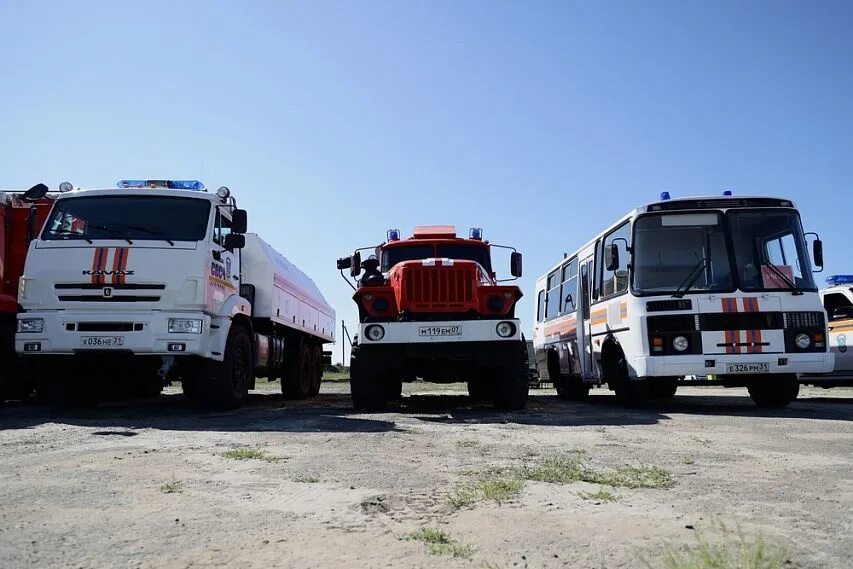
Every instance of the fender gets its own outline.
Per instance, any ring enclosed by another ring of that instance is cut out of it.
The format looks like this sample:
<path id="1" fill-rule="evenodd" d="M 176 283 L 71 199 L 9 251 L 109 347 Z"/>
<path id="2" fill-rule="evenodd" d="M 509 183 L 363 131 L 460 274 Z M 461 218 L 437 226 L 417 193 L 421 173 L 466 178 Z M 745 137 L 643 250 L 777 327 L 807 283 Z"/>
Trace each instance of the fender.
<path id="1" fill-rule="evenodd" d="M 229 297 L 223 304 L 221 309 L 218 314 L 212 316 L 211 321 L 211 328 L 210 349 L 213 359 L 217 361 L 222 361 L 224 356 L 225 347 L 232 322 L 236 318 L 244 319 L 248 324 L 251 329 L 251 303 L 246 299 L 236 294 Z"/>

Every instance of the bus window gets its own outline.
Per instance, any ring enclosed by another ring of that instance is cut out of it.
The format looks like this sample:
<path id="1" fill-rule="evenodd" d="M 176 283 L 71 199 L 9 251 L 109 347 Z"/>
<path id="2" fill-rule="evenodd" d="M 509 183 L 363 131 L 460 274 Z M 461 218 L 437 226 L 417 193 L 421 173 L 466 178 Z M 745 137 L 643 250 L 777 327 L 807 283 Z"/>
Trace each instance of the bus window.
<path id="1" fill-rule="evenodd" d="M 544 319 L 545 309 L 545 290 L 540 290 L 538 294 L 537 311 L 537 321 L 541 323 Z"/>
<path id="2" fill-rule="evenodd" d="M 593 280 L 592 299 L 593 301 L 598 300 L 600 291 L 600 284 L 601 266 L 603 261 L 602 256 L 602 243 L 600 240 L 596 243 L 595 250 L 595 260 L 593 272 Z"/>
<path id="3" fill-rule="evenodd" d="M 577 301 L 577 283 L 578 263 L 577 259 L 573 259 L 568 264 L 564 265 L 562 270 L 561 299 L 562 306 L 561 311 L 562 314 L 568 314 L 576 311 Z"/>
<path id="4" fill-rule="evenodd" d="M 602 269 L 603 275 L 601 289 L 601 296 L 604 298 L 610 297 L 626 291 L 628 287 L 627 267 L 628 263 L 628 256 L 627 247 L 630 236 L 630 224 L 626 223 L 611 233 L 605 238 L 603 250 L 606 250 L 614 244 L 617 246 L 619 253 L 619 267 L 613 271 L 609 271 L 602 260 Z M 620 276 L 616 275 L 620 272 Z"/>
<path id="5" fill-rule="evenodd" d="M 560 306 L 560 288 L 559 273 L 555 272 L 548 276 L 547 283 L 546 317 L 546 319 L 550 319 L 554 318 L 559 314 Z"/>

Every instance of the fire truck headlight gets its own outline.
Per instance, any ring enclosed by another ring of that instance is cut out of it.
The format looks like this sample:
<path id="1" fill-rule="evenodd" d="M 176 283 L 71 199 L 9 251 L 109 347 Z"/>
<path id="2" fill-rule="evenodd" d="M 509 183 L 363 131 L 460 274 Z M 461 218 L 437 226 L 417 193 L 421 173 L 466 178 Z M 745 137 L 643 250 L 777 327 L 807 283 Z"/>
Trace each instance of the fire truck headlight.
<path id="1" fill-rule="evenodd" d="M 507 338 L 514 335 L 516 331 L 516 327 L 514 323 L 506 321 L 499 323 L 496 328 L 496 331 L 499 337 Z"/>
<path id="2" fill-rule="evenodd" d="M 805 333 L 798 333 L 795 338 L 795 343 L 798 348 L 803 350 L 808 349 L 811 345 L 812 341 L 810 336 Z"/>
<path id="3" fill-rule="evenodd" d="M 17 333 L 41 333 L 44 329 L 44 320 L 41 318 L 26 318 L 17 320 Z"/>
<path id="4" fill-rule="evenodd" d="M 378 341 L 383 339 L 385 335 L 385 331 L 383 326 L 379 325 L 369 325 L 365 330 L 365 334 L 368 339 L 372 341 Z"/>
<path id="5" fill-rule="evenodd" d="M 689 347 L 689 340 L 684 336 L 678 336 L 673 339 L 672 344 L 674 349 L 679 352 L 685 352 Z"/>
<path id="6" fill-rule="evenodd" d="M 69 182 L 65 181 L 67 182 L 62 182 L 59 186 L 59 191 L 65 193 L 63 192 L 68 192 L 73 190 L 73 185 Z"/>
<path id="7" fill-rule="evenodd" d="M 170 318 L 168 321 L 168 333 L 201 334 L 202 332 L 202 327 L 203 321 L 199 319 Z"/>
<path id="8" fill-rule="evenodd" d="M 493 312 L 499 312 L 503 311 L 504 305 L 504 301 L 502 297 L 495 295 L 488 297 L 487 305 L 488 309 Z"/>
<path id="9" fill-rule="evenodd" d="M 383 297 L 376 297 L 372 303 L 372 307 L 375 311 L 379 312 L 383 312 L 388 309 L 389 304 L 387 299 Z"/>
<path id="10" fill-rule="evenodd" d="M 221 200 L 225 201 L 230 195 L 230 190 L 229 188 L 225 186 L 221 186 L 221 187 L 217 189 L 216 194 Z"/>

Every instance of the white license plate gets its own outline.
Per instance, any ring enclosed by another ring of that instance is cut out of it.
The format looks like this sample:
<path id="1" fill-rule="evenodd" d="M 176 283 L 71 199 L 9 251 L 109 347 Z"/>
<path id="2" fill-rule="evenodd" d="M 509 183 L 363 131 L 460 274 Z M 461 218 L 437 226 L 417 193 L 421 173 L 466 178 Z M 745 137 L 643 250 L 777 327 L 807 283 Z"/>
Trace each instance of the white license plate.
<path id="1" fill-rule="evenodd" d="M 81 347 L 90 348 L 116 347 L 124 345 L 124 337 L 120 336 L 100 336 L 96 337 L 90 336 L 81 337 L 80 342 Z"/>
<path id="2" fill-rule="evenodd" d="M 727 364 L 727 374 L 742 374 L 765 373 L 770 373 L 769 363 L 750 363 L 748 364 Z"/>
<path id="3" fill-rule="evenodd" d="M 455 325 L 457 326 L 429 326 L 419 327 L 419 337 L 437 337 L 460 336 L 462 335 L 462 331 L 461 326 Z"/>

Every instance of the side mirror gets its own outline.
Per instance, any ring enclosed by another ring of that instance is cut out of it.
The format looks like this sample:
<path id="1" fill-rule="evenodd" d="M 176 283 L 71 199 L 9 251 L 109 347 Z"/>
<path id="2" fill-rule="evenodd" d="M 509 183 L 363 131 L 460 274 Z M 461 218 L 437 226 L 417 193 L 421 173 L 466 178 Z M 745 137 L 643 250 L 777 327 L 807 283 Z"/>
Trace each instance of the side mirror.
<path id="1" fill-rule="evenodd" d="M 242 234 L 247 232 L 247 211 L 242 209 L 234 209 L 232 213 L 232 233 Z"/>
<path id="2" fill-rule="evenodd" d="M 226 235 L 223 246 L 226 249 L 232 251 L 244 248 L 245 246 L 245 236 L 241 234 L 231 233 Z"/>
<path id="3" fill-rule="evenodd" d="M 513 252 L 510 259 L 511 263 L 510 271 L 512 276 L 517 278 L 522 276 L 523 269 L 522 254 L 519 252 Z"/>
<path id="4" fill-rule="evenodd" d="M 618 247 L 616 243 L 613 243 L 606 247 L 604 251 L 605 261 L 605 267 L 607 271 L 615 271 L 620 267 L 619 251 Z"/>
<path id="5" fill-rule="evenodd" d="M 848 319 L 853 318 L 853 306 L 836 307 L 831 316 L 831 320 L 844 320 Z"/>
<path id="6" fill-rule="evenodd" d="M 343 270 L 348 269 L 352 267 L 352 257 L 343 257 L 338 259 L 337 260 L 337 270 Z"/>
<path id="7" fill-rule="evenodd" d="M 817 269 L 823 270 L 824 266 L 824 262 L 823 247 L 821 239 L 816 239 L 813 243 L 813 260 Z"/>
<path id="8" fill-rule="evenodd" d="M 28 190 L 22 195 L 22 199 L 27 202 L 34 202 L 39 200 L 43 198 L 48 192 L 48 188 L 44 183 L 40 183 L 35 185 Z"/>
<path id="9" fill-rule="evenodd" d="M 354 278 L 361 274 L 361 253 L 357 251 L 353 255 L 350 260 L 350 275 Z"/>

